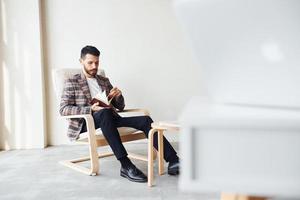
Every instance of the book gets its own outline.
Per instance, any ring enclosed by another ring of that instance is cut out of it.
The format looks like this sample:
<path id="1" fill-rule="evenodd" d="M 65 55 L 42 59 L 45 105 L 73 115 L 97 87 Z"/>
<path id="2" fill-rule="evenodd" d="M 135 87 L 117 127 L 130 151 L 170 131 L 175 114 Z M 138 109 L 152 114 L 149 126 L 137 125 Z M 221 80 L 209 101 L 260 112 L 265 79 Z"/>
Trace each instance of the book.
<path id="1" fill-rule="evenodd" d="M 103 107 L 112 107 L 111 102 L 113 99 L 113 97 L 106 96 L 106 91 L 102 91 L 104 92 L 100 92 L 93 97 L 90 103 L 92 105 L 96 103 L 100 103 L 99 104 L 98 106 Z"/>

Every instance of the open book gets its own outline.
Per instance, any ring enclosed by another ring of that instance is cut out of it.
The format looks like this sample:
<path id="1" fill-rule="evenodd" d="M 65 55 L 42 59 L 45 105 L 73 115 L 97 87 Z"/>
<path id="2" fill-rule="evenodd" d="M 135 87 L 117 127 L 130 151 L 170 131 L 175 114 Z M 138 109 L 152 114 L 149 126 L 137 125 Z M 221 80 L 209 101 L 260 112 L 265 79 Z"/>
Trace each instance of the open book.
<path id="1" fill-rule="evenodd" d="M 100 92 L 94 97 L 93 97 L 90 103 L 92 106 L 93 104 L 98 102 L 100 104 L 97 106 L 104 107 L 112 107 L 111 102 L 113 99 L 113 97 L 106 96 L 106 91 L 102 91 L 104 92 Z"/>

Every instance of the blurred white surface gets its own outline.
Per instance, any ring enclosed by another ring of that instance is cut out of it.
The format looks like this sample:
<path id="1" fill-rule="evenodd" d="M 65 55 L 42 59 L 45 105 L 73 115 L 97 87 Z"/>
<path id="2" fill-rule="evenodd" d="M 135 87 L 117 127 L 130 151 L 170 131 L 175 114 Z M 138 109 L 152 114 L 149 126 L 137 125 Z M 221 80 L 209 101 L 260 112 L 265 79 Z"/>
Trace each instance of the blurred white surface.
<path id="1" fill-rule="evenodd" d="M 208 96 L 192 99 L 182 113 L 180 122 L 182 129 L 180 136 L 180 143 L 182 159 L 182 172 L 179 184 L 181 190 L 199 192 L 222 192 L 284 198 L 300 198 L 300 92 L 299 88 L 300 82 L 300 1 L 291 0 L 177 0 L 174 5 L 178 17 L 182 24 L 203 72 L 200 77 L 207 88 Z"/>
<path id="2" fill-rule="evenodd" d="M 181 117 L 180 123 L 183 127 L 180 136 L 180 149 L 182 157 L 182 172 L 179 183 L 182 191 L 205 192 L 219 192 L 236 193 L 271 197 L 300 198 L 300 158 L 299 154 L 300 150 L 300 112 L 296 110 L 292 110 L 265 108 L 260 108 L 205 102 L 198 98 L 195 98 L 190 101 Z"/>
<path id="3" fill-rule="evenodd" d="M 293 107 L 300 107 L 300 92 L 299 88 L 300 82 L 300 36 L 300 1 L 296 0 L 194 0 L 176 0 L 175 6 L 176 13 L 184 27 L 191 44 L 194 50 L 194 53 L 204 71 L 201 75 L 209 93 L 216 102 L 229 102 L 262 105 L 269 105 Z"/>

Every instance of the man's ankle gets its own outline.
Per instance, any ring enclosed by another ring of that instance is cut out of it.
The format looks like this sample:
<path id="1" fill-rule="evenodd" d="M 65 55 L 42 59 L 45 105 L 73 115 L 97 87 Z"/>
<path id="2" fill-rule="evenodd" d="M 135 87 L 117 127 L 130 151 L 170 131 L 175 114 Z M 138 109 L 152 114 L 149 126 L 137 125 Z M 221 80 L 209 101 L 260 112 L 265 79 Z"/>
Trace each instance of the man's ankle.
<path id="1" fill-rule="evenodd" d="M 169 158 L 169 163 L 175 163 L 179 162 L 179 157 L 177 156 L 175 157 L 174 157 L 170 159 Z"/>
<path id="2" fill-rule="evenodd" d="M 117 160 L 121 161 L 120 162 L 122 167 L 125 168 L 129 168 L 127 167 L 133 166 L 133 164 L 130 159 L 126 156 L 123 157 Z"/>

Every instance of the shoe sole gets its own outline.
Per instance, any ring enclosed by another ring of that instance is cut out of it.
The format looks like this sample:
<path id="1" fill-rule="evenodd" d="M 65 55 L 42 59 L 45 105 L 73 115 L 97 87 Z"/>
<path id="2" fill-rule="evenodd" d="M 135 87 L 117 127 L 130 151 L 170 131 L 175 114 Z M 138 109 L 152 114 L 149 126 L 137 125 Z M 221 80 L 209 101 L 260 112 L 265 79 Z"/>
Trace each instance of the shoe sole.
<path id="1" fill-rule="evenodd" d="M 143 183 L 147 182 L 147 178 L 146 180 L 138 180 L 130 178 L 129 176 L 122 172 L 120 173 L 121 177 L 123 177 L 133 182 Z"/>
<path id="2" fill-rule="evenodd" d="M 172 170 L 174 171 L 170 170 L 168 172 L 169 175 L 179 175 L 179 171 L 177 170 Z"/>

